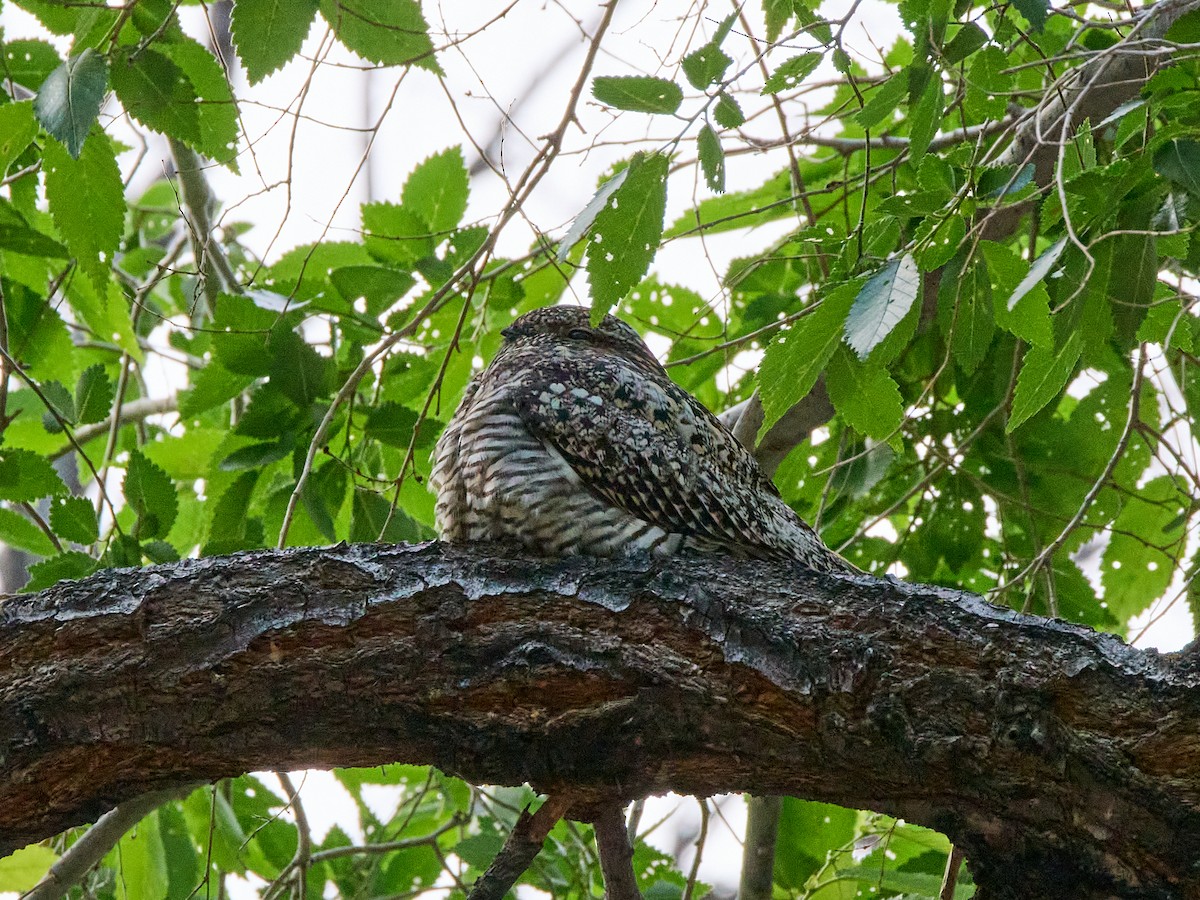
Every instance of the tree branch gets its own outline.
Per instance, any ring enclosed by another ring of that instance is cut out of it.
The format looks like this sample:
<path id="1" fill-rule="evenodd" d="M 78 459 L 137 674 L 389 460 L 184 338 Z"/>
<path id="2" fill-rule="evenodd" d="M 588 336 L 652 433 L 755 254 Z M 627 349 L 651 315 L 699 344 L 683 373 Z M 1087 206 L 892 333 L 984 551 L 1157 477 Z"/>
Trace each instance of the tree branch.
<path id="1" fill-rule="evenodd" d="M 429 763 L 478 783 L 530 784 L 544 793 L 567 792 L 578 807 L 670 790 L 702 796 L 732 791 L 793 795 L 885 812 L 947 833 L 970 862 L 982 898 L 1178 897 L 1200 892 L 1200 665 L 1129 647 L 1112 636 L 991 606 L 970 594 L 861 576 L 845 579 L 751 561 L 711 558 L 547 561 L 489 549 L 432 544 L 265 551 L 99 574 L 0 604 L 0 855 L 92 818 L 133 795 L 263 769 Z M 307 728 L 285 732 L 272 725 L 302 706 Z"/>

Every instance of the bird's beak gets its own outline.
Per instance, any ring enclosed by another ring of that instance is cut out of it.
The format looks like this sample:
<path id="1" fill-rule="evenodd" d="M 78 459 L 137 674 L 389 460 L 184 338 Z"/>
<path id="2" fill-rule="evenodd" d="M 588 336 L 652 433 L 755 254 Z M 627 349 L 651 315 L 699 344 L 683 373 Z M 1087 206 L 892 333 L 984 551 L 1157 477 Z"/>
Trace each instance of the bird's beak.
<path id="1" fill-rule="evenodd" d="M 527 333 L 524 327 L 523 327 L 515 323 L 501 330 L 501 333 L 504 338 L 508 340 L 513 340 Z"/>

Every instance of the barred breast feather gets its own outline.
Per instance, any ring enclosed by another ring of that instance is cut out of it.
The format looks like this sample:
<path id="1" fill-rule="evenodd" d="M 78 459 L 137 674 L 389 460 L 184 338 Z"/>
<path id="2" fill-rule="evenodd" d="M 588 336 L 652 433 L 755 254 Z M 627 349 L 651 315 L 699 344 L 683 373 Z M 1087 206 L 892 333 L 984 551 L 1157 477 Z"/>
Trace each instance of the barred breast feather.
<path id="1" fill-rule="evenodd" d="M 438 495 L 436 514 L 440 534 L 448 541 L 516 540 L 534 553 L 553 556 L 580 554 L 610 556 L 636 549 L 669 554 L 684 548 L 762 558 L 790 559 L 821 571 L 857 571 L 827 547 L 782 499 L 750 454 L 700 402 L 673 383 L 634 330 L 610 315 L 594 329 L 585 309 L 553 307 L 530 312 L 505 330 L 506 341 L 489 367 L 474 379 L 435 450 L 431 482 Z"/>

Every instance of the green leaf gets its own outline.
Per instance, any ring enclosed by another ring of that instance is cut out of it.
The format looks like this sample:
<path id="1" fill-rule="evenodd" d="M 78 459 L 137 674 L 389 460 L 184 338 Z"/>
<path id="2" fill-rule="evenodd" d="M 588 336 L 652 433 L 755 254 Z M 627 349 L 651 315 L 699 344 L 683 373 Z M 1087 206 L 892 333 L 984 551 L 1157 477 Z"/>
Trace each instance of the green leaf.
<path id="1" fill-rule="evenodd" d="M 433 253 L 434 245 L 430 232 L 430 226 L 414 211 L 400 205 L 387 202 L 363 204 L 361 208 L 365 247 L 375 259 L 405 267 L 411 267 L 419 260 Z"/>
<path id="2" fill-rule="evenodd" d="M 34 844 L 15 852 L 0 860 L 0 892 L 26 892 L 37 884 L 59 857 L 51 848 L 40 844 Z"/>
<path id="3" fill-rule="evenodd" d="M 767 79 L 761 91 L 762 95 L 771 95 L 783 90 L 796 87 L 810 74 L 817 68 L 823 57 L 820 53 L 810 52 L 792 58 L 779 65 Z"/>
<path id="4" fill-rule="evenodd" d="M 325 397 L 332 391 L 334 370 L 332 360 L 322 356 L 309 344 L 293 332 L 275 336 L 272 342 L 272 353 L 270 369 L 270 384 L 302 409 L 307 409 L 316 401 Z"/>
<path id="5" fill-rule="evenodd" d="M 942 82 L 938 77 L 932 77 L 926 85 L 919 101 L 910 111 L 910 121 L 909 152 L 910 160 L 915 166 L 927 150 L 933 138 L 939 130 L 943 115 L 944 96 Z"/>
<path id="6" fill-rule="evenodd" d="M 596 217 L 587 249 L 587 269 L 593 297 L 592 315 L 597 321 L 644 276 L 661 240 L 666 202 L 666 181 L 669 159 L 666 155 L 638 153 L 629 163 L 629 175 Z"/>
<path id="7" fill-rule="evenodd" d="M 794 14 L 794 10 L 792 0 L 761 0 L 766 24 L 766 35 L 768 42 L 773 42 L 778 38 L 786 24 Z"/>
<path id="8" fill-rule="evenodd" d="M 585 207 L 576 217 L 560 244 L 556 256 L 558 262 L 563 263 L 569 255 L 572 247 L 586 233 L 602 210 L 606 208 L 610 197 L 622 186 L 630 171 L 630 167 L 626 166 L 602 184 Z"/>
<path id="9" fill-rule="evenodd" d="M 237 171 L 238 111 L 224 69 L 213 54 L 197 41 L 187 38 L 159 45 L 163 51 L 182 71 L 193 87 L 197 97 L 196 106 L 199 123 L 199 138 L 193 145 L 198 152 Z"/>
<path id="10" fill-rule="evenodd" d="M 704 90 L 710 85 L 720 83 L 725 72 L 733 61 L 715 42 L 711 42 L 684 57 L 681 64 L 689 83 L 698 90 Z"/>
<path id="11" fill-rule="evenodd" d="M 67 493 L 67 488 L 49 461 L 32 451 L 0 446 L 0 500 L 21 501 L 33 501 L 45 497 Z"/>
<path id="12" fill-rule="evenodd" d="M 152 812 L 120 840 L 118 846 L 106 859 L 116 870 L 116 895 L 119 900 L 165 900 L 168 886 L 168 873 L 164 850 L 159 829 L 157 812 Z"/>
<path id="13" fill-rule="evenodd" d="M 53 543 L 40 528 L 28 519 L 12 510 L 0 506 L 0 543 L 23 550 L 36 555 L 46 557 L 51 556 L 58 551 Z M 0 860 L 0 890 L 5 890 L 2 873 L 4 860 Z"/>
<path id="14" fill-rule="evenodd" d="M 373 491 L 355 488 L 353 497 L 350 542 L 416 542 L 427 538 L 427 531 L 400 509 L 393 509 L 388 499 Z"/>
<path id="15" fill-rule="evenodd" d="M 0 248 L 23 254 L 58 259 L 67 258 L 70 254 L 67 249 L 47 235 L 30 227 L 20 212 L 8 202 L 0 198 Z"/>
<path id="16" fill-rule="evenodd" d="M 29 567 L 30 581 L 20 589 L 22 593 L 38 592 L 52 586 L 62 580 L 74 580 L 86 577 L 100 568 L 98 562 L 87 554 L 77 551 L 68 551 L 35 564 Z"/>
<path id="17" fill-rule="evenodd" d="M 415 169 L 405 182 L 402 192 L 403 207 L 421 216 L 434 234 L 449 232 L 459 224 L 466 210 L 469 188 L 469 178 L 460 147 L 456 146 L 428 158 Z"/>
<path id="18" fill-rule="evenodd" d="M 108 283 L 123 229 L 126 209 L 122 181 L 112 145 L 105 134 L 97 132 L 84 144 L 82 152 L 75 158 L 55 142 L 48 142 L 43 150 L 46 194 L 55 225 L 71 252 L 102 293 Z"/>
<path id="19" fill-rule="evenodd" d="M 1066 246 L 1067 238 L 1064 236 L 1044 251 L 1030 266 L 1028 273 L 1015 288 L 1007 301 L 1007 310 L 1012 311 L 1019 301 L 1034 287 L 1043 281 L 1057 262 Z"/>
<path id="20" fill-rule="evenodd" d="M 1184 529 L 1191 501 L 1170 476 L 1160 476 L 1130 495 L 1113 524 L 1111 538 L 1101 564 L 1101 579 L 1107 605 L 1118 621 L 1124 623 L 1147 608 L 1169 588 L 1177 565 L 1170 551 L 1183 553 L 1187 536 Z"/>
<path id="21" fill-rule="evenodd" d="M 238 471 L 250 469 L 258 469 L 288 457 L 294 448 L 294 440 L 280 440 L 272 442 L 262 442 L 244 446 L 230 453 L 221 460 L 217 467 L 222 471 Z"/>
<path id="22" fill-rule="evenodd" d="M 1189 353 L 1193 351 L 1193 336 L 1191 328 L 1192 317 L 1183 308 L 1182 303 L 1177 299 L 1153 305 L 1148 311 L 1137 332 L 1137 341 L 1142 342 L 1158 343 L 1165 348 L 1174 347 Z"/>
<path id="23" fill-rule="evenodd" d="M 802 890 L 808 879 L 825 865 L 830 849 L 848 845 L 856 837 L 858 812 L 833 805 L 784 797 L 779 820 L 774 877 L 776 884 L 791 892 Z"/>
<path id="24" fill-rule="evenodd" d="M 75 411 L 73 397 L 59 381 L 46 381 L 41 386 L 42 399 L 47 405 L 47 410 L 43 417 L 43 426 L 52 433 L 60 433 L 63 429 L 63 422 L 69 425 L 75 424 Z"/>
<path id="25" fill-rule="evenodd" d="M 741 126 L 745 121 L 745 116 L 736 100 L 723 90 L 719 95 L 713 110 L 713 116 L 717 123 L 725 128 L 735 128 Z"/>
<path id="26" fill-rule="evenodd" d="M 1034 32 L 1040 32 L 1045 24 L 1049 8 L 1049 0 L 1014 0 L 1013 5 L 1029 22 Z"/>
<path id="27" fill-rule="evenodd" d="M 904 69 L 896 73 L 871 91 L 864 106 L 854 117 L 858 124 L 865 129 L 870 129 L 894 112 L 908 92 L 909 78 L 908 70 Z"/>
<path id="28" fill-rule="evenodd" d="M 320 11 L 333 28 L 336 35 L 348 48 L 370 61 L 387 65 L 415 65 L 441 75 L 442 70 L 436 59 L 427 24 L 419 4 L 413 0 L 320 0 Z"/>
<path id="29" fill-rule="evenodd" d="M 711 126 L 706 124 L 701 129 L 698 135 L 698 154 L 705 180 L 712 191 L 719 193 L 724 193 L 725 187 L 725 156 L 718 136 Z"/>
<path id="30" fill-rule="evenodd" d="M 139 450 L 132 450 L 129 455 L 124 484 L 124 492 L 127 502 L 137 517 L 132 535 L 139 540 L 154 538 L 165 538 L 174 523 L 178 510 L 178 502 L 175 486 L 164 470 L 151 461 Z"/>
<path id="31" fill-rule="evenodd" d="M 1049 299 L 1044 285 L 1038 284 L 1018 301 L 1015 307 L 1009 310 L 1006 303 L 992 304 L 996 324 L 1035 346 L 1050 348 L 1054 340 L 1049 311 Z M 1005 246 L 989 241 L 981 241 L 979 245 L 984 252 L 990 277 L 991 294 L 993 298 L 1010 296 L 1022 279 L 1028 275 L 1028 266 Z"/>
<path id="32" fill-rule="evenodd" d="M 943 291 L 955 293 L 950 299 L 956 306 L 951 349 L 958 364 L 965 373 L 971 374 L 986 357 L 995 331 L 990 285 L 986 267 L 980 259 L 957 279 L 943 279 L 942 284 Z"/>
<path id="33" fill-rule="evenodd" d="M 1025 356 L 1015 389 L 1011 414 L 1006 425 L 1006 433 L 1011 433 L 1058 396 L 1071 378 L 1082 349 L 1082 343 L 1078 332 L 1073 332 L 1065 345 L 1058 351 L 1043 347 L 1034 347 Z"/>
<path id="34" fill-rule="evenodd" d="M 1177 139 L 1170 141 L 1158 148 L 1154 155 L 1153 162 L 1154 169 L 1159 175 L 1180 186 L 1196 197 L 1200 197 L 1200 142 L 1189 139 Z"/>
<path id="35" fill-rule="evenodd" d="M 201 136 L 196 91 L 190 79 L 171 59 L 154 49 L 146 48 L 114 58 L 111 74 L 114 91 L 129 114 L 148 128 L 181 140 L 193 146 L 199 145 Z"/>
<path id="36" fill-rule="evenodd" d="M 182 419 L 190 419 L 209 409 L 232 399 L 240 394 L 253 383 L 254 377 L 230 372 L 215 360 L 211 360 L 197 374 L 190 390 L 183 393 L 179 403 L 179 413 Z"/>
<path id="37" fill-rule="evenodd" d="M 55 499 L 51 504 L 50 513 L 50 526 L 54 533 L 61 538 L 86 546 L 94 543 L 100 538 L 96 512 L 89 500 L 83 497 L 63 497 Z"/>
<path id="38" fill-rule="evenodd" d="M 79 157 L 92 125 L 96 121 L 107 86 L 108 68 L 106 60 L 92 49 L 85 49 L 82 53 L 69 59 L 53 71 L 45 80 L 36 98 L 35 109 L 38 120 L 49 134 L 65 144 L 72 157 Z"/>
<path id="39" fill-rule="evenodd" d="M 0 107 L 0 178 L 6 173 L 9 167 L 34 139 L 38 132 L 38 123 L 34 114 L 33 103 L 29 101 L 11 103 Z"/>
<path id="40" fill-rule="evenodd" d="M 987 33 L 974 22 L 967 22 L 962 26 L 951 40 L 943 48 L 943 55 L 947 63 L 952 65 L 962 61 L 987 43 L 989 39 Z"/>
<path id="41" fill-rule="evenodd" d="M 844 347 L 833 354 L 826 371 L 826 383 L 833 406 L 845 422 L 860 432 L 878 440 L 889 440 L 903 422 L 903 403 L 897 384 L 881 365 L 860 362 Z"/>
<path id="42" fill-rule="evenodd" d="M 674 82 L 662 78 L 646 76 L 599 76 L 594 79 L 592 87 L 593 96 L 602 103 L 623 110 L 660 114 L 672 114 L 678 110 L 683 98 L 682 90 Z"/>
<path id="43" fill-rule="evenodd" d="M 233 39 L 251 85 L 256 84 L 289 61 L 298 54 L 315 18 L 319 5 L 318 0 L 237 0 L 233 8 L 231 25 Z"/>
<path id="44" fill-rule="evenodd" d="M 39 90 L 53 71 L 59 67 L 61 60 L 58 53 L 52 45 L 42 40 L 9 40 L 0 45 L 0 59 L 2 59 L 5 77 L 34 91 Z"/>
<path id="45" fill-rule="evenodd" d="M 845 322 L 846 343 L 863 359 L 890 334 L 912 307 L 920 290 L 920 275 L 913 257 L 908 253 L 890 263 L 870 278 L 858 294 Z"/>
<path id="46" fill-rule="evenodd" d="M 110 413 L 115 393 L 115 389 L 102 364 L 95 364 L 84 371 L 76 385 L 74 401 L 75 421 L 80 424 L 89 424 L 101 421 Z"/>
<path id="47" fill-rule="evenodd" d="M 386 401 L 368 412 L 364 432 L 367 437 L 398 448 L 407 449 L 418 419 L 418 412 L 393 401 Z"/>
<path id="48" fill-rule="evenodd" d="M 847 315 L 857 292 L 858 283 L 839 285 L 827 295 L 813 312 L 794 323 L 789 330 L 781 332 L 767 348 L 757 376 L 765 415 L 763 428 L 769 428 L 809 392 L 840 342 Z"/>

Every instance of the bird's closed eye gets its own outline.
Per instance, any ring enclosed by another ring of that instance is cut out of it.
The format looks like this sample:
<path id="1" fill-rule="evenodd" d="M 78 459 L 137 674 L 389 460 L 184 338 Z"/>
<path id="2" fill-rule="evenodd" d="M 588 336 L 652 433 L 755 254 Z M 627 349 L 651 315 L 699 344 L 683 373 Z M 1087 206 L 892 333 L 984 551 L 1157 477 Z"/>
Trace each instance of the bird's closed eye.
<path id="1" fill-rule="evenodd" d="M 590 330 L 578 328 L 573 328 L 568 333 L 568 338 L 575 340 L 589 340 L 591 336 Z"/>

